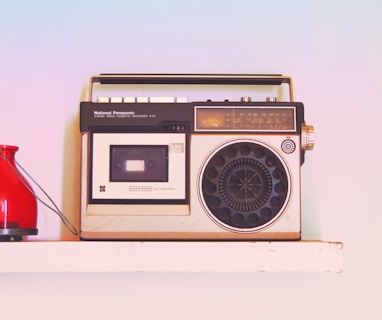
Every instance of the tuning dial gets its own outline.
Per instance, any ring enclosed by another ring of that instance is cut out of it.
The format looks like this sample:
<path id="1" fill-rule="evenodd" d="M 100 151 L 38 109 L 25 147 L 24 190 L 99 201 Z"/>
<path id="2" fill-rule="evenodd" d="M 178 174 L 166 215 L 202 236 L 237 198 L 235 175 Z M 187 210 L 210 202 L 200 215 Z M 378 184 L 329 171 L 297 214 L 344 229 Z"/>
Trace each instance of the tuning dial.
<path id="1" fill-rule="evenodd" d="M 314 148 L 315 142 L 315 134 L 314 127 L 311 125 L 309 125 L 303 124 L 301 128 L 301 149 L 306 151 L 311 150 Z"/>

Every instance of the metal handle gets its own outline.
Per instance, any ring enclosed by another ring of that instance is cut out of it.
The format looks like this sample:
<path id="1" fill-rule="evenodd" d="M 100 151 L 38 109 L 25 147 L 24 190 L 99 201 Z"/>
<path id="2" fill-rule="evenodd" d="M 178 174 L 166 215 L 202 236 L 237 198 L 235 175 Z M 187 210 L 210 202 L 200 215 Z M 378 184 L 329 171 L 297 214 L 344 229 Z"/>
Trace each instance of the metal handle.
<path id="1" fill-rule="evenodd" d="M 289 85 L 289 97 L 291 102 L 294 102 L 293 86 L 291 77 L 278 74 L 99 74 L 90 77 L 89 92 L 88 100 L 92 102 L 93 89 L 94 83 L 107 84 L 142 84 L 146 85 L 150 84 L 183 85 L 181 84 L 189 85 L 193 84 L 202 85 L 281 85 L 285 83 Z"/>

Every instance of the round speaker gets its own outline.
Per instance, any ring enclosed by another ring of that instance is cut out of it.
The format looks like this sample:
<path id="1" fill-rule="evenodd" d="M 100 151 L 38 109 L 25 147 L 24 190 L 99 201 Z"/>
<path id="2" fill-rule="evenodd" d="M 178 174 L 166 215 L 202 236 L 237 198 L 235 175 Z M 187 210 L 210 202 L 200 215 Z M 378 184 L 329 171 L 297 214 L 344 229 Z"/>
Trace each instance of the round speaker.
<path id="1" fill-rule="evenodd" d="M 212 152 L 203 165 L 199 179 L 199 191 L 202 202 L 209 216 L 219 225 L 229 230 L 237 232 L 253 232 L 265 228 L 279 218 L 288 203 L 290 192 L 290 176 L 286 165 L 281 157 L 270 147 L 257 141 L 247 140 L 235 140 L 221 146 Z"/>

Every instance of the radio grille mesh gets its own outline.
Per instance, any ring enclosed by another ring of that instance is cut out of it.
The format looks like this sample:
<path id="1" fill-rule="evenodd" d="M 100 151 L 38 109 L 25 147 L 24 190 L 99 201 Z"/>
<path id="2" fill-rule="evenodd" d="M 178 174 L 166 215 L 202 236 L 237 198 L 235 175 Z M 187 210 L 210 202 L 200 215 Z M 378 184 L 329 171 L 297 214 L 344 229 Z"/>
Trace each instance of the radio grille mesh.
<path id="1" fill-rule="evenodd" d="M 202 175 L 202 196 L 209 212 L 215 220 L 227 227 L 239 231 L 255 231 L 278 217 L 281 213 L 288 196 L 288 176 L 284 165 L 273 151 L 257 143 L 245 141 L 232 143 L 217 151 L 209 160 Z"/>

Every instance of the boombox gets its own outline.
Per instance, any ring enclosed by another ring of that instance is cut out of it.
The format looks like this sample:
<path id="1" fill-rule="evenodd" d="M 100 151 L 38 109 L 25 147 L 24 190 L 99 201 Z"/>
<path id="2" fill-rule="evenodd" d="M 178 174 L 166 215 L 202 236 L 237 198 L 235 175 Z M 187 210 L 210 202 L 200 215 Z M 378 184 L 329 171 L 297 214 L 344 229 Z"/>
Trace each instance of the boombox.
<path id="1" fill-rule="evenodd" d="M 91 77 L 89 88 L 89 100 L 80 103 L 81 157 L 81 210 L 80 235 L 83 240 L 107 239 L 116 240 L 299 240 L 301 235 L 301 172 L 305 151 L 314 148 L 314 128 L 304 122 L 304 105 L 300 102 L 294 102 L 292 81 L 290 77 L 278 75 L 133 74 L 101 74 Z M 273 88 L 274 95 L 259 99 L 255 99 L 248 95 L 241 95 L 239 88 L 246 90 L 266 92 L 267 88 Z M 107 86 L 113 91 L 111 96 L 99 96 L 93 101 L 94 86 Z M 157 95 L 157 87 L 171 91 L 179 84 L 183 90 L 181 96 Z M 190 100 L 186 90 L 192 89 L 209 95 L 206 99 Z M 136 95 L 123 95 L 117 91 L 126 87 L 136 89 Z M 209 93 L 218 87 L 223 98 L 211 99 Z M 279 96 L 284 95 L 279 88 L 289 87 L 287 101 Z M 227 88 L 231 88 L 230 98 L 224 98 Z M 156 95 L 145 95 L 152 90 Z"/>

